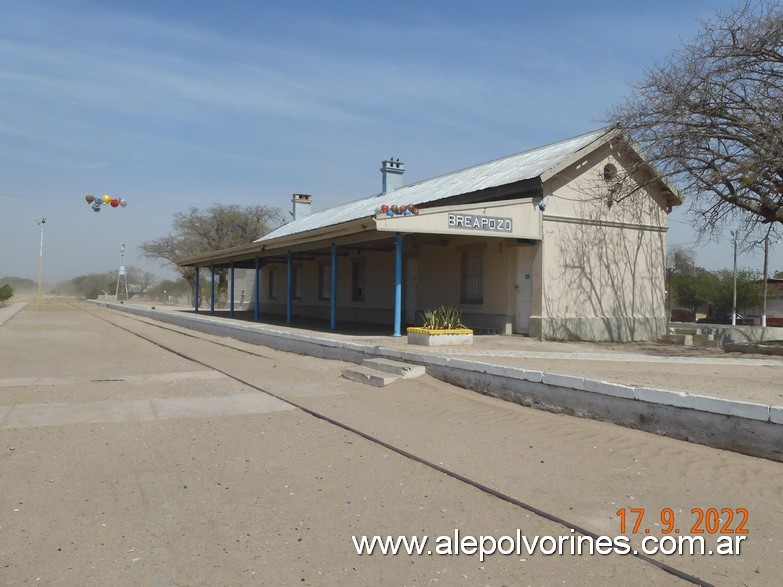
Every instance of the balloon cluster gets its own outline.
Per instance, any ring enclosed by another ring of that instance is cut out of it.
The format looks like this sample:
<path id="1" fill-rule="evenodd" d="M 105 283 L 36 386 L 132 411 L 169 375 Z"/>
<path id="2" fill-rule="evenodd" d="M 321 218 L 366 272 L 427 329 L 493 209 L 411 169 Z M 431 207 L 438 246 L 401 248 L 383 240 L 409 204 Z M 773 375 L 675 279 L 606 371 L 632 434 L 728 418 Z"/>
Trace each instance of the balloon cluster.
<path id="1" fill-rule="evenodd" d="M 398 205 L 392 205 L 382 204 L 379 209 L 376 210 L 376 215 L 379 214 L 386 215 L 390 217 L 397 216 L 404 216 L 419 215 L 419 209 L 414 207 L 412 204 L 396 206 Z"/>
<path id="2" fill-rule="evenodd" d="M 109 205 L 114 208 L 127 206 L 127 201 L 123 198 L 116 198 L 106 194 L 102 195 L 104 196 L 96 197 L 92 195 L 87 195 L 85 199 L 89 206 L 90 205 L 95 212 L 99 212 L 103 204 L 104 205 Z"/>

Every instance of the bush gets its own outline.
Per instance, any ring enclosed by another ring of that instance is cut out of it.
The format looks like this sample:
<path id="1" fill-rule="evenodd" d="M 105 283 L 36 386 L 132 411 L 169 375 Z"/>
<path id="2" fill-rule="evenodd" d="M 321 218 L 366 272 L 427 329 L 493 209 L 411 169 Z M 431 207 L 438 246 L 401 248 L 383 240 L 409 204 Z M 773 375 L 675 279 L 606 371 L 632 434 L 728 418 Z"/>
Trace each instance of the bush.
<path id="1" fill-rule="evenodd" d="M 12 298 L 14 294 L 14 290 L 11 286 L 6 284 L 0 287 L 0 303 L 5 303 L 8 299 Z"/>

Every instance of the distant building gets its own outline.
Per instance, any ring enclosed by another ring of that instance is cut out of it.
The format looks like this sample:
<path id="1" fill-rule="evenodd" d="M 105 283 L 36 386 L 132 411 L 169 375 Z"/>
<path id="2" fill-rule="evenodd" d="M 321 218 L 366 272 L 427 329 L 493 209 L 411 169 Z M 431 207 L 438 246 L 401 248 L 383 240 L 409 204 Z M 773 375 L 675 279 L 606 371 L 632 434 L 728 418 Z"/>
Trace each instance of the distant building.
<path id="1" fill-rule="evenodd" d="M 666 331 L 665 283 L 665 242 L 668 214 L 682 199 L 645 161 L 643 154 L 618 131 L 605 129 L 409 185 L 403 185 L 404 164 L 392 158 L 382 162 L 382 193 L 315 213 L 310 195 L 293 195 L 294 220 L 251 244 L 180 260 L 180 265 L 200 267 L 221 266 L 251 269 L 252 294 L 246 297 L 259 319 L 269 315 L 328 319 L 333 328 L 351 322 L 389 325 L 390 333 L 401 334 L 403 324 L 416 324 L 420 311 L 444 305 L 461 308 L 465 325 L 481 331 L 524 334 L 543 339 L 609 340 L 614 341 L 653 340 Z M 386 206 L 399 211 L 389 215 Z"/>
<path id="2" fill-rule="evenodd" d="M 767 279 L 767 302 L 766 306 L 767 326 L 783 326 L 783 279 L 771 277 Z M 748 309 L 747 316 L 753 318 L 756 325 L 761 324 L 762 309 L 762 305 L 760 302 L 758 305 Z M 763 280 L 761 282 L 763 286 Z"/>

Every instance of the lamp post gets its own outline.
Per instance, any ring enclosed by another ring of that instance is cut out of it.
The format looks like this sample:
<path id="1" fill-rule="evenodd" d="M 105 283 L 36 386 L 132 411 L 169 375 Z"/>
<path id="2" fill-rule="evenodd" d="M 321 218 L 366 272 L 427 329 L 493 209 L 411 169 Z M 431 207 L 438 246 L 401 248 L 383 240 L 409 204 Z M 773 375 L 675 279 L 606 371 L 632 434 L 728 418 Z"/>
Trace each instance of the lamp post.
<path id="1" fill-rule="evenodd" d="M 767 292 L 768 270 L 769 244 L 770 245 L 769 237 L 767 234 L 764 241 L 764 252 L 763 275 L 763 282 L 762 309 L 761 326 L 766 328 L 767 324 L 766 322 L 767 306 Z M 779 243 L 781 241 L 775 241 L 775 244 Z"/>
<path id="2" fill-rule="evenodd" d="M 125 295 L 125 300 L 129 299 L 127 279 L 127 270 L 124 264 L 125 243 L 121 243 L 120 247 L 121 255 L 121 263 L 118 272 L 118 276 L 116 289 L 115 294 L 115 300 L 118 301 L 119 299 L 120 285 L 121 279 L 124 279 Z"/>
<path id="3" fill-rule="evenodd" d="M 37 303 L 40 308 L 42 293 L 42 281 L 43 259 L 43 248 L 44 230 L 44 226 L 46 222 L 46 218 L 42 217 L 40 220 L 36 219 L 37 224 L 41 227 L 40 242 L 39 259 L 38 270 L 38 294 Z"/>
<path id="4" fill-rule="evenodd" d="M 737 292 L 737 245 L 738 231 L 732 231 L 731 234 L 733 238 L 733 290 L 732 313 L 732 326 L 736 325 L 736 314 Z"/>

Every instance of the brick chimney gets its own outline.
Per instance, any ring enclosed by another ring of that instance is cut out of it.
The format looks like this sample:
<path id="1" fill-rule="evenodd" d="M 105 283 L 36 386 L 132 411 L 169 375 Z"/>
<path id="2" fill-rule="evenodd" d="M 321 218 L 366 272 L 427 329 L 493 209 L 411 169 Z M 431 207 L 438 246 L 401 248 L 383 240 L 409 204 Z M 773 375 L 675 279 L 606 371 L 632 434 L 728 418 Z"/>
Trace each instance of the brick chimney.
<path id="1" fill-rule="evenodd" d="M 294 220 L 300 219 L 310 215 L 311 213 L 312 196 L 305 194 L 293 194 L 292 197 L 293 209 L 292 214 Z"/>
<path id="2" fill-rule="evenodd" d="M 380 170 L 382 174 L 382 193 L 385 193 L 393 191 L 403 186 L 403 182 L 404 164 L 400 162 L 399 157 L 395 160 L 393 157 L 383 161 Z"/>

